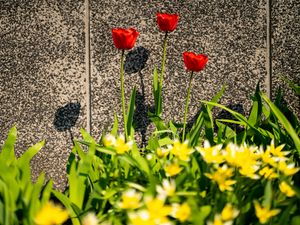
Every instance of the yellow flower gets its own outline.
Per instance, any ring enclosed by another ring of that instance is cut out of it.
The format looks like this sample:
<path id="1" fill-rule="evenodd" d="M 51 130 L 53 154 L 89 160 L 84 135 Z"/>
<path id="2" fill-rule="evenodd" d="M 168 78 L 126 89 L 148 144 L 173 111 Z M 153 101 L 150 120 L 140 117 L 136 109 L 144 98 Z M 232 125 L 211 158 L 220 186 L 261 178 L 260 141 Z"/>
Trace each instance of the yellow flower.
<path id="1" fill-rule="evenodd" d="M 119 135 L 117 138 L 110 134 L 106 134 L 103 140 L 103 144 L 107 147 L 111 147 L 115 148 L 117 154 L 123 154 L 128 151 L 132 148 L 133 142 L 131 141 L 125 142 L 125 138 L 124 135 Z"/>
<path id="2" fill-rule="evenodd" d="M 275 172 L 273 168 L 269 168 L 268 166 L 266 167 L 265 167 L 259 171 L 259 174 L 267 179 L 271 180 L 272 179 L 278 178 L 278 174 Z"/>
<path id="3" fill-rule="evenodd" d="M 204 147 L 196 147 L 196 149 L 202 156 L 205 162 L 206 161 L 208 163 L 214 163 L 218 164 L 224 161 L 224 158 L 221 152 L 222 145 L 210 146 L 209 142 L 207 141 L 204 142 Z"/>
<path id="4" fill-rule="evenodd" d="M 258 218 L 260 223 L 264 224 L 264 223 L 268 222 L 268 220 L 272 217 L 277 215 L 280 211 L 279 209 L 274 209 L 270 210 L 270 207 L 261 207 L 259 203 L 260 202 L 254 201 L 255 212 L 257 217 Z"/>
<path id="5" fill-rule="evenodd" d="M 69 216 L 67 211 L 57 205 L 55 205 L 51 202 L 48 202 L 43 206 L 37 214 L 34 219 L 35 224 L 40 225 L 52 225 L 61 224 L 67 220 Z"/>
<path id="6" fill-rule="evenodd" d="M 267 147 L 267 151 L 268 151 L 272 154 L 277 157 L 282 158 L 289 154 L 289 152 L 285 151 L 280 151 L 284 148 L 284 144 L 279 146 L 275 148 L 274 141 L 275 140 L 272 140 L 270 146 Z"/>
<path id="7" fill-rule="evenodd" d="M 164 203 L 164 199 L 159 198 L 155 198 L 149 197 L 151 198 L 146 199 L 145 203 L 150 217 L 151 218 L 158 224 L 166 223 L 170 220 L 166 217 L 171 213 L 171 207 L 169 206 L 165 206 Z"/>
<path id="8" fill-rule="evenodd" d="M 129 216 L 130 221 L 132 225 L 156 225 L 155 221 L 150 216 L 149 212 L 147 210 L 143 210 L 136 213 L 130 213 Z"/>
<path id="9" fill-rule="evenodd" d="M 231 178 L 233 175 L 233 169 L 228 167 L 227 165 L 223 165 L 222 167 L 218 167 L 217 169 L 218 170 L 213 173 L 209 174 L 210 173 L 205 173 L 205 177 L 206 176 L 212 180 L 213 180 L 218 183 L 219 188 L 222 192 L 226 190 L 228 191 L 232 191 L 234 189 L 230 186 L 236 183 L 236 182 L 237 181 L 228 179 Z"/>
<path id="10" fill-rule="evenodd" d="M 176 188 L 176 184 L 174 180 L 170 180 L 170 181 L 166 179 L 163 179 L 162 184 L 162 186 L 157 186 L 156 189 L 159 195 L 166 196 L 173 196 L 175 194 Z"/>
<path id="11" fill-rule="evenodd" d="M 280 191 L 285 194 L 285 195 L 289 197 L 293 197 L 296 193 L 295 192 L 287 183 L 283 181 L 283 182 L 280 183 L 279 186 Z"/>
<path id="12" fill-rule="evenodd" d="M 225 159 L 228 163 L 229 164 L 233 166 L 240 167 L 244 166 L 244 164 L 251 165 L 257 164 L 257 160 L 260 157 L 258 152 L 257 151 L 257 147 L 249 147 L 245 145 L 239 146 L 231 143 L 226 146 L 225 151 L 223 151 L 223 154 Z"/>
<path id="13" fill-rule="evenodd" d="M 99 221 L 96 215 L 95 214 L 90 212 L 91 213 L 89 213 L 84 217 L 82 221 L 82 225 L 98 225 L 99 223 Z"/>
<path id="14" fill-rule="evenodd" d="M 239 211 L 233 207 L 233 205 L 229 203 L 227 203 L 223 209 L 221 213 L 221 217 L 223 221 L 230 221 L 237 217 L 239 213 Z"/>
<path id="15" fill-rule="evenodd" d="M 114 147 L 115 147 L 117 154 L 123 154 L 131 149 L 132 147 L 133 142 L 131 141 L 127 142 L 126 144 L 125 141 L 125 137 L 122 135 L 121 135 L 117 137 L 116 142 Z"/>
<path id="16" fill-rule="evenodd" d="M 111 134 L 106 134 L 103 139 L 103 142 L 104 146 L 109 147 L 114 146 L 116 142 L 116 138 Z"/>
<path id="17" fill-rule="evenodd" d="M 276 159 L 273 157 L 271 155 L 269 150 L 266 150 L 265 152 L 261 154 L 261 158 L 263 162 L 270 165 L 274 167 L 276 167 L 277 163 L 276 164 Z"/>
<path id="18" fill-rule="evenodd" d="M 176 175 L 181 172 L 183 168 L 180 167 L 177 163 L 173 163 L 173 164 L 166 165 L 164 168 L 165 172 L 166 172 L 166 176 L 167 176 L 171 177 Z"/>
<path id="19" fill-rule="evenodd" d="M 221 217 L 218 213 L 216 216 L 215 214 L 214 221 L 213 222 L 209 221 L 208 222 L 207 224 L 210 225 L 227 225 L 225 222 L 224 224 Z"/>
<path id="20" fill-rule="evenodd" d="M 134 189 L 130 189 L 123 193 L 121 198 L 122 200 L 119 204 L 120 208 L 127 209 L 135 209 L 139 207 L 140 205 L 140 201 L 142 197 L 141 193 L 137 193 Z"/>
<path id="21" fill-rule="evenodd" d="M 188 147 L 188 141 L 186 141 L 183 143 L 182 144 L 179 140 L 175 140 L 173 143 L 173 146 L 170 147 L 170 152 L 181 160 L 184 161 L 189 161 L 189 157 L 192 152 L 193 154 L 193 150 L 192 149 Z"/>
<path id="22" fill-rule="evenodd" d="M 156 153 L 157 156 L 161 158 L 162 158 L 168 155 L 170 151 L 170 149 L 162 148 L 157 148 Z"/>
<path id="23" fill-rule="evenodd" d="M 285 160 L 280 160 L 280 162 L 278 164 L 278 168 L 281 172 L 287 176 L 290 176 L 298 172 L 299 170 L 299 168 L 295 168 L 295 164 L 294 163 L 288 164 L 287 164 Z"/>
<path id="24" fill-rule="evenodd" d="M 256 172 L 259 168 L 259 166 L 255 163 L 257 162 L 253 162 L 250 161 L 246 162 L 245 161 L 244 165 L 241 165 L 239 171 L 240 174 L 244 176 L 248 177 L 252 179 L 257 179 L 261 178 L 256 174 Z"/>
<path id="25" fill-rule="evenodd" d="M 175 204 L 173 204 L 172 207 L 172 216 L 177 219 L 181 222 L 183 222 L 187 220 L 190 216 L 191 214 L 191 210 L 190 206 L 186 203 L 181 204 L 183 205 Z"/>

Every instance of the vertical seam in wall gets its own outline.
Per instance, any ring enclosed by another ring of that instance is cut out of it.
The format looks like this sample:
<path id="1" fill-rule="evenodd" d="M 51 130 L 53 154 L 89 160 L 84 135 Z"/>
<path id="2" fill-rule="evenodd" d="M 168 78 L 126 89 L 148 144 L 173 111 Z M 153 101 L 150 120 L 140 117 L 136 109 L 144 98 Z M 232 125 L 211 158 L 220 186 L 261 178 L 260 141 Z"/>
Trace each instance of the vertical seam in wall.
<path id="1" fill-rule="evenodd" d="M 91 112 L 91 66 L 90 39 L 90 0 L 85 0 L 84 5 L 85 3 L 85 16 L 84 20 L 85 26 L 85 60 L 86 80 L 86 97 L 87 117 L 87 133 L 88 131 L 91 135 L 91 128 L 92 124 L 91 117 L 92 117 Z"/>
<path id="2" fill-rule="evenodd" d="M 271 9 L 272 11 L 271 5 L 271 1 L 273 0 L 267 0 L 267 11 L 266 15 L 267 31 L 267 57 L 266 62 L 267 76 L 265 81 L 267 92 L 268 97 L 271 98 L 272 94 L 271 91 L 272 93 L 272 41 L 271 18 Z"/>

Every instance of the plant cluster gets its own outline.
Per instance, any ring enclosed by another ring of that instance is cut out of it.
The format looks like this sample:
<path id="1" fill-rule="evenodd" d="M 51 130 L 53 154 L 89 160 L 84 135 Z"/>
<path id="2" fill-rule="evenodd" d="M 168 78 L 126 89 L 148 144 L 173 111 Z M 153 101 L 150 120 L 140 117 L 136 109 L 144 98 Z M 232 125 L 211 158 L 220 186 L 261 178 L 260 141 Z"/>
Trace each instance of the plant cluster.
<path id="1" fill-rule="evenodd" d="M 14 145 L 16 141 L 16 127 L 11 129 L 0 153 L 0 224 L 31 224 L 46 225 L 57 224 L 94 225 L 98 224 L 107 225 L 164 225 L 187 224 L 203 225 L 284 224 L 300 224 L 299 200 L 300 196 L 299 182 L 300 122 L 282 102 L 282 96 L 279 92 L 274 103 L 260 91 L 258 85 L 252 99 L 252 109 L 247 117 L 218 103 L 225 89 L 224 87 L 209 101 L 201 101 L 201 109 L 195 123 L 188 129 L 186 124 L 192 81 L 195 73 L 203 70 L 208 60 L 207 55 L 188 52 L 183 53 L 183 60 L 186 68 L 190 73 L 183 124 L 175 124 L 171 121 L 167 123 L 162 117 L 162 91 L 168 34 L 176 29 L 179 17 L 175 14 L 167 14 L 157 13 L 157 22 L 160 29 L 165 32 L 161 73 L 154 69 L 153 88 L 155 111 L 148 114 L 156 129 L 150 136 L 146 147 L 140 150 L 134 138 L 133 116 L 136 90 L 134 87 L 126 112 L 124 85 L 124 51 L 133 48 L 139 33 L 133 28 L 128 29 L 118 28 L 112 29 L 113 43 L 121 52 L 120 74 L 123 123 L 124 127 L 120 128 L 116 117 L 111 131 L 103 134 L 99 142 L 81 128 L 82 140 L 74 140 L 74 145 L 67 164 L 68 185 L 65 191 L 61 192 L 53 189 L 51 180 L 45 183 L 43 173 L 34 184 L 30 178 L 30 160 L 43 146 L 45 142 L 40 142 L 27 150 L 19 159 L 15 158 Z M 212 111 L 215 106 L 231 114 L 232 118 L 213 119 Z M 243 128 L 237 130 L 235 126 Z"/>

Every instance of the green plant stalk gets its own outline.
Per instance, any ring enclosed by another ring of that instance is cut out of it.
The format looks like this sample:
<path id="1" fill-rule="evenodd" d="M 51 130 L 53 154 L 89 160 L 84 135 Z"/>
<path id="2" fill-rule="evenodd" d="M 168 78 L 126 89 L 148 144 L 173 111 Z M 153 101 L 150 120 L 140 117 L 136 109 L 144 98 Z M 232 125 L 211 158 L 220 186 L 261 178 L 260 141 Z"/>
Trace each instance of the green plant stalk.
<path id="1" fill-rule="evenodd" d="M 161 70 L 160 83 L 160 87 L 162 87 L 164 74 L 165 67 L 166 57 L 167 41 L 168 32 L 166 31 L 163 44 L 163 54 L 162 65 Z"/>
<path id="2" fill-rule="evenodd" d="M 168 32 L 166 31 L 163 43 L 163 54 L 162 63 L 160 79 L 159 84 L 159 96 L 160 96 L 158 100 L 158 109 L 156 109 L 156 115 L 159 116 L 160 116 L 162 109 L 162 89 L 164 73 L 165 68 L 166 56 L 167 42 Z"/>
<path id="3" fill-rule="evenodd" d="M 124 54 L 125 50 L 122 50 L 120 66 L 120 73 L 121 89 L 121 95 L 122 107 L 122 111 L 124 123 L 125 140 L 127 141 L 128 140 L 127 125 L 126 116 L 126 112 L 125 107 L 126 109 L 125 102 L 125 98 L 124 81 Z"/>
<path id="4" fill-rule="evenodd" d="M 193 70 L 190 75 L 189 84 L 187 94 L 185 109 L 184 116 L 183 127 L 182 142 L 184 142 L 185 138 L 186 122 L 188 110 L 188 106 L 190 97 L 191 86 L 192 84 L 193 74 Z"/>

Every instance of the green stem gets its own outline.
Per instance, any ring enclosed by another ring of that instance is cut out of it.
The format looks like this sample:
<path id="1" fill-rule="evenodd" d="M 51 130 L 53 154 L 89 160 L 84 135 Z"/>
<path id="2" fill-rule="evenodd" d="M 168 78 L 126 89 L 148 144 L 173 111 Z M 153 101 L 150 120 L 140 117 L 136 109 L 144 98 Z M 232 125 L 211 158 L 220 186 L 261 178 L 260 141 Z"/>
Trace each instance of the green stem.
<path id="1" fill-rule="evenodd" d="M 166 31 L 164 39 L 163 48 L 163 54 L 162 65 L 161 70 L 160 83 L 160 87 L 162 87 L 164 73 L 165 67 L 166 57 L 167 41 L 168 32 Z"/>
<path id="2" fill-rule="evenodd" d="M 124 54 L 125 50 L 122 50 L 121 58 L 120 73 L 121 89 L 121 95 L 122 105 L 122 109 L 124 124 L 125 138 L 126 142 L 128 140 L 127 125 L 126 117 L 125 104 L 125 98 L 124 81 Z"/>
<path id="3" fill-rule="evenodd" d="M 158 89 L 159 87 L 159 100 L 157 112 L 157 115 L 160 116 L 162 109 L 162 89 L 164 73 L 165 67 L 166 57 L 167 41 L 168 32 L 166 31 L 163 43 L 163 54 L 162 63 L 160 79 L 159 85 Z"/>
<path id="4" fill-rule="evenodd" d="M 191 87 L 193 76 L 193 70 L 190 75 L 189 84 L 187 94 L 185 109 L 184 116 L 183 127 L 182 142 L 184 142 L 185 138 L 186 122 L 187 117 L 188 107 L 190 96 Z"/>

